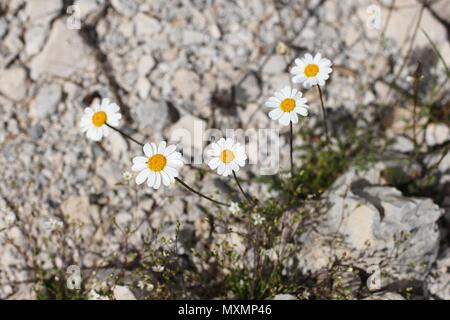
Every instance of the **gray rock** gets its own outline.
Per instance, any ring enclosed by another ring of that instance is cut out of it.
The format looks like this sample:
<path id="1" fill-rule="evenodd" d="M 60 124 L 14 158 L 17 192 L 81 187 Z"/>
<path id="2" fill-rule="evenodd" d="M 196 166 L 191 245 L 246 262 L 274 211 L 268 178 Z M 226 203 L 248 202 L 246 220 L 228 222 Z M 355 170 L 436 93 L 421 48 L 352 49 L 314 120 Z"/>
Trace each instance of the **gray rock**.
<path id="1" fill-rule="evenodd" d="M 138 13 L 139 9 L 139 5 L 137 1 L 135 0 L 111 0 L 111 3 L 114 9 L 119 13 L 124 16 L 128 17 L 132 17 Z"/>
<path id="2" fill-rule="evenodd" d="M 438 124 L 434 123 L 427 126 L 425 138 L 426 138 L 426 142 L 429 146 L 433 146 L 437 145 L 442 144 L 447 141 L 450 140 L 450 128 L 445 124 Z"/>
<path id="3" fill-rule="evenodd" d="M 14 101 L 19 101 L 25 98 L 27 90 L 27 86 L 25 85 L 26 81 L 26 73 L 24 69 L 17 67 L 4 70 L 0 70 L 0 93 L 4 95 L 8 98 Z"/>
<path id="4" fill-rule="evenodd" d="M 274 296 L 272 300 L 299 300 L 296 297 L 290 294 L 278 294 Z"/>
<path id="5" fill-rule="evenodd" d="M 340 258 L 344 255 L 369 273 L 371 268 L 379 268 L 382 273 L 381 282 L 382 286 L 390 283 L 394 280 L 407 279 L 423 279 L 432 263 L 435 261 L 439 247 L 439 234 L 437 222 L 443 211 L 430 199 L 404 197 L 396 188 L 371 185 L 380 183 L 380 172 L 374 168 L 367 172 L 362 172 L 352 169 L 337 180 L 325 195 L 325 203 L 315 231 L 300 235 L 301 250 L 298 255 L 300 268 L 305 272 L 317 272 L 326 267 L 336 258 Z"/>
<path id="6" fill-rule="evenodd" d="M 42 52 L 34 57 L 30 64 L 31 77 L 36 80 L 43 74 L 48 74 L 60 77 L 67 78 L 76 73 L 81 73 L 84 71 L 92 71 L 96 69 L 96 60 L 91 50 L 85 43 L 77 30 L 72 30 L 68 29 L 63 21 L 59 20 L 53 24 L 53 28 Z"/>
<path id="7" fill-rule="evenodd" d="M 137 106 L 135 115 L 136 121 L 140 126 L 144 128 L 149 128 L 158 131 L 162 130 L 170 121 L 169 115 L 168 108 L 167 104 L 163 101 L 156 101 L 148 99 L 142 102 Z"/>
<path id="8" fill-rule="evenodd" d="M 401 295 L 397 293 L 391 292 L 386 292 L 384 293 L 376 294 L 364 299 L 365 300 L 405 300 L 405 298 Z"/>
<path id="9" fill-rule="evenodd" d="M 27 29 L 27 30 L 24 36 L 25 44 L 25 49 L 28 55 L 32 56 L 38 53 L 42 47 L 46 38 L 47 34 L 47 29 L 45 26 L 37 25 L 37 26 Z"/>
<path id="10" fill-rule="evenodd" d="M 37 119 L 43 119 L 56 112 L 58 104 L 61 100 L 62 96 L 62 90 L 60 86 L 56 84 L 49 84 L 51 85 L 46 85 L 41 88 L 35 100 L 30 107 L 30 117 Z"/>
<path id="11" fill-rule="evenodd" d="M 444 253 L 441 258 L 436 261 L 436 265 L 434 266 L 426 280 L 427 288 L 432 297 L 445 300 L 450 300 L 450 249 L 447 249 Z"/>
<path id="12" fill-rule="evenodd" d="M 37 139 L 41 138 L 45 131 L 44 127 L 38 124 L 31 127 L 28 132 L 31 138 L 33 139 Z"/>
<path id="13" fill-rule="evenodd" d="M 284 72 L 287 66 L 285 59 L 285 58 L 279 55 L 272 55 L 268 60 L 264 66 L 262 70 L 263 73 L 268 74 L 276 74 Z"/>
<path id="14" fill-rule="evenodd" d="M 200 87 L 199 78 L 195 73 L 189 70 L 185 69 L 180 69 L 175 72 L 173 79 L 172 84 L 177 93 L 182 97 L 188 100 L 192 95 L 198 91 Z"/>
<path id="15" fill-rule="evenodd" d="M 258 99 L 259 98 L 261 94 L 261 90 L 259 85 L 258 80 L 255 75 L 251 74 L 249 74 L 239 87 L 236 88 L 236 97 L 237 101 L 241 103 L 245 103 L 250 101 L 254 101 Z"/>
<path id="16" fill-rule="evenodd" d="M 118 300 L 136 300 L 136 298 L 129 288 L 125 286 L 122 286 L 116 285 L 113 290 L 113 294 L 115 299 Z"/>

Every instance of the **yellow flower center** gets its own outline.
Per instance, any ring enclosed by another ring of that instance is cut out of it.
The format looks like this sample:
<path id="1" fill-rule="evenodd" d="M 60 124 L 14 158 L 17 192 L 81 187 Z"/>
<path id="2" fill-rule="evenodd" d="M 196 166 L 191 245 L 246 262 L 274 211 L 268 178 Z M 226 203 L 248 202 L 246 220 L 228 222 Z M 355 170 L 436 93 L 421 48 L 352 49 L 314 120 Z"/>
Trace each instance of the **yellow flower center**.
<path id="1" fill-rule="evenodd" d="M 223 163 L 227 164 L 234 160 L 235 156 L 233 152 L 233 151 L 226 149 L 222 151 L 220 155 L 220 159 Z"/>
<path id="2" fill-rule="evenodd" d="M 107 119 L 107 114 L 103 111 L 98 111 L 97 113 L 96 111 L 92 117 L 92 120 L 93 124 L 97 127 L 101 127 L 102 126 L 106 123 Z"/>
<path id="3" fill-rule="evenodd" d="M 319 69 L 318 65 L 314 64 L 310 64 L 306 66 L 304 72 L 307 77 L 314 77 L 318 74 L 319 70 Z"/>
<path id="4" fill-rule="evenodd" d="M 285 112 L 290 112 L 296 107 L 296 103 L 294 99 L 290 98 L 287 98 L 283 100 L 280 105 L 280 109 Z"/>
<path id="5" fill-rule="evenodd" d="M 156 172 L 162 171 L 165 167 L 167 163 L 167 160 L 165 156 L 161 154 L 155 154 L 149 158 L 147 163 L 150 170 Z"/>

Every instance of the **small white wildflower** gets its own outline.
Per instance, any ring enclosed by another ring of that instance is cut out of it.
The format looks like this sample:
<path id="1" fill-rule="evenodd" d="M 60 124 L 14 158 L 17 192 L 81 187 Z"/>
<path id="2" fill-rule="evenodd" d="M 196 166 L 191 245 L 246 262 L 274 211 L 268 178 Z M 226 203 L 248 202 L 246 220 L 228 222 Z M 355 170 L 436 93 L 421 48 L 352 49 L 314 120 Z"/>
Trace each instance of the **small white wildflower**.
<path id="1" fill-rule="evenodd" d="M 302 298 L 306 300 L 309 300 L 310 296 L 310 294 L 306 289 L 302 294 Z"/>
<path id="2" fill-rule="evenodd" d="M 124 173 L 123 171 L 122 177 L 124 181 L 129 182 L 133 179 L 133 174 L 131 172 L 127 171 L 125 171 Z"/>
<path id="3" fill-rule="evenodd" d="M 146 287 L 147 291 L 153 291 L 154 289 L 154 285 L 150 283 L 148 283 Z"/>
<path id="4" fill-rule="evenodd" d="M 164 266 L 160 265 L 155 265 L 157 266 L 153 266 L 152 269 L 154 272 L 158 272 L 159 273 L 164 271 Z"/>
<path id="5" fill-rule="evenodd" d="M 16 220 L 16 218 L 14 214 L 13 213 L 9 213 L 5 216 L 4 221 L 5 223 L 8 227 L 13 225 Z"/>
<path id="6" fill-rule="evenodd" d="M 143 290 L 145 289 L 146 285 L 146 283 L 145 282 L 141 280 L 142 281 L 139 281 L 137 286 L 139 286 L 137 287 Z"/>
<path id="7" fill-rule="evenodd" d="M 88 299 L 91 300 L 108 300 L 110 299 L 106 296 L 101 295 L 97 293 L 93 288 L 88 294 Z"/>
<path id="8" fill-rule="evenodd" d="M 46 228 L 51 232 L 58 231 L 62 230 L 64 227 L 64 223 L 60 220 L 56 218 L 49 218 L 45 223 Z"/>
<path id="9" fill-rule="evenodd" d="M 229 207 L 229 209 L 232 215 L 236 215 L 240 212 L 240 208 L 238 203 L 234 202 L 233 201 Z"/>
<path id="10" fill-rule="evenodd" d="M 413 76 L 409 75 L 406 77 L 406 81 L 409 83 L 410 83 L 414 82 L 415 78 Z"/>
<path id="11" fill-rule="evenodd" d="M 259 214 L 252 214 L 252 218 L 254 223 L 254 225 L 260 225 L 264 223 L 265 219 L 265 217 L 264 217 Z"/>
<path id="12" fill-rule="evenodd" d="M 280 42 L 277 43 L 276 49 L 276 53 L 279 55 L 283 55 L 287 54 L 288 50 L 288 48 L 285 43 L 280 41 Z"/>

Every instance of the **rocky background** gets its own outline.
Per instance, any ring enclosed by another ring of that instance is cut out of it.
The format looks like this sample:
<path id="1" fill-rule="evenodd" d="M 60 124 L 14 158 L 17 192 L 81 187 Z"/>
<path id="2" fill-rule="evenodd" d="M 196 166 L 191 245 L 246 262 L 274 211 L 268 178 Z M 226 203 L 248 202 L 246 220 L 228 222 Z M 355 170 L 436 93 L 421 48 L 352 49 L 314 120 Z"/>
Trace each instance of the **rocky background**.
<path id="1" fill-rule="evenodd" d="M 74 262 L 91 269 L 103 258 L 113 255 L 119 248 L 119 233 L 108 226 L 112 216 L 120 224 L 135 219 L 139 229 L 129 242 L 138 247 L 146 230 L 162 227 L 164 232 L 172 232 L 178 219 L 181 223 L 184 244 L 206 236 L 207 223 L 203 222 L 205 204 L 176 186 L 155 192 L 144 188 L 139 189 L 139 207 L 135 206 L 133 192 L 116 184 L 122 180 L 122 173 L 130 168 L 130 159 L 141 150 L 114 132 L 100 143 L 92 143 L 81 134 L 78 125 L 84 107 L 96 97 L 106 97 L 118 103 L 124 115 L 121 127 L 141 140 L 157 141 L 169 138 L 174 130 L 182 128 L 192 132 L 194 120 L 203 123 L 206 128 L 277 128 L 277 124 L 269 120 L 263 103 L 275 90 L 290 84 L 289 69 L 294 58 L 306 52 L 320 52 L 334 62 L 334 73 L 326 88 L 326 101 L 335 134 L 339 132 L 339 115 L 356 113 L 360 105 L 392 104 L 398 106 L 386 119 L 386 136 L 394 140 L 390 152 L 402 154 L 412 151 L 412 142 L 404 137 L 405 128 L 402 119 L 411 115 L 404 110 L 412 105 L 410 101 L 401 100 L 388 84 L 392 81 L 407 88 L 417 61 L 422 61 L 424 76 L 443 84 L 446 78 L 444 65 L 439 61 L 422 29 L 426 32 L 450 66 L 450 6 L 448 0 L 432 1 L 425 8 L 420 0 L 357 0 L 353 1 L 321 0 L 76 0 L 0 0 L 0 279 L 0 298 L 33 298 L 29 266 L 32 260 L 45 266 L 57 237 L 48 236 L 48 220 L 54 218 L 79 225 L 74 236 L 85 244 L 72 252 Z M 382 160 L 368 172 L 349 171 L 327 191 L 333 205 L 326 214 L 329 219 L 319 227 L 321 236 L 337 232 L 333 226 L 340 225 L 339 233 L 350 239 L 350 246 L 361 251 L 369 239 L 378 250 L 394 248 L 392 236 L 401 229 L 413 232 L 403 254 L 394 260 L 392 269 L 399 269 L 400 278 L 422 279 L 432 298 L 450 299 L 448 228 L 450 221 L 450 155 L 439 163 L 441 192 L 440 200 L 405 196 L 397 189 L 382 184 L 379 172 L 387 165 Z M 319 270 L 327 261 L 327 253 L 317 235 L 309 234 L 303 237 L 301 269 L 312 271 Z M 431 123 L 421 137 L 429 147 L 445 144 L 450 138 L 449 123 Z M 206 175 L 200 182 L 190 168 L 183 168 L 182 177 L 208 194 L 224 188 L 216 175 Z M 307 94 L 311 107 L 311 124 L 320 116 L 317 93 L 312 89 Z M 375 5 L 381 10 L 381 28 L 372 28 L 370 8 Z M 34 234 L 37 246 L 46 249 L 38 254 L 31 251 L 27 239 Z M 262 197 L 268 192 L 259 186 L 247 186 Z M 282 165 L 287 168 L 288 154 L 282 155 Z M 287 151 L 287 136 L 282 134 L 281 141 Z M 438 155 L 430 154 L 430 162 L 434 161 Z M 253 167 L 245 174 L 252 175 Z"/>

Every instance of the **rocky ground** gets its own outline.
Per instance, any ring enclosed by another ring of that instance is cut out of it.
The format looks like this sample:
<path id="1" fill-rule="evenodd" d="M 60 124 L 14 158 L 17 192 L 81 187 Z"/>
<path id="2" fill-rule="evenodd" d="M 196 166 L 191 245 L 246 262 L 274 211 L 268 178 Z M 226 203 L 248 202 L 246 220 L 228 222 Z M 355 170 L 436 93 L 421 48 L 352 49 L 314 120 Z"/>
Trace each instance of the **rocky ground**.
<path id="1" fill-rule="evenodd" d="M 173 138 L 173 133 L 182 128 L 193 133 L 195 121 L 207 128 L 279 128 L 267 116 L 263 103 L 274 91 L 290 83 L 289 69 L 293 59 L 307 51 L 320 52 L 334 62 L 334 74 L 326 89 L 326 99 L 334 133 L 339 134 L 339 115 L 356 113 L 360 105 L 393 104 L 400 106 L 386 118 L 386 136 L 394 141 L 390 153 L 409 153 L 413 143 L 404 137 L 402 119 L 409 116 L 402 107 L 411 103 L 401 99 L 388 85 L 391 81 L 408 88 L 417 60 L 423 61 L 424 77 L 445 81 L 444 65 L 439 61 L 422 29 L 427 33 L 450 66 L 450 7 L 447 0 L 435 1 L 429 7 L 421 9 L 420 1 L 396 0 L 393 8 L 388 0 L 329 1 L 211 0 L 76 0 L 0 0 L 0 164 L 2 180 L 0 184 L 0 298 L 33 298 L 29 266 L 35 262 L 45 266 L 58 237 L 48 235 L 48 220 L 54 218 L 77 226 L 73 236 L 83 244 L 66 249 L 73 262 L 85 268 L 92 268 L 119 249 L 120 233 L 109 227 L 112 216 L 120 224 L 133 220 L 139 231 L 129 240 L 132 245 L 139 247 L 146 232 L 162 227 L 164 232 L 172 232 L 178 219 L 182 224 L 186 242 L 207 237 L 203 206 L 209 206 L 176 186 L 156 191 L 140 187 L 138 208 L 134 202 L 134 190 L 115 185 L 122 180 L 122 173 L 130 168 L 130 159 L 141 152 L 139 148 L 115 133 L 100 143 L 89 142 L 80 132 L 78 125 L 84 107 L 96 97 L 107 97 L 120 105 L 124 117 L 121 127 L 141 140 L 156 141 Z M 429 298 L 450 299 L 449 252 L 445 227 L 450 225 L 450 156 L 446 156 L 438 165 L 444 196 L 437 199 L 404 196 L 399 190 L 381 183 L 380 170 L 386 165 L 382 160 L 370 172 L 361 174 L 351 169 L 325 193 L 333 205 L 326 214 L 328 218 L 319 228 L 321 236 L 337 232 L 347 238 L 352 249 L 363 251 L 369 239 L 377 252 L 396 247 L 391 237 L 400 230 L 410 230 L 412 235 L 401 254 L 386 268 L 399 270 L 400 278 L 417 278 L 429 287 Z M 327 263 L 327 252 L 317 234 L 308 234 L 301 239 L 300 268 L 313 272 Z M 430 148 L 450 141 L 449 123 L 431 123 L 421 136 Z M 181 174 L 187 181 L 209 194 L 216 190 L 225 190 L 216 175 L 206 175 L 200 181 L 192 170 L 186 167 Z M 311 105 L 311 124 L 320 116 L 316 91 L 310 90 L 307 95 Z M 381 9 L 381 27 L 372 27 L 370 5 Z M 263 197 L 268 192 L 262 187 L 246 186 Z M 39 254 L 32 252 L 28 239 L 32 236 L 35 246 L 42 248 Z M 282 129 L 281 148 L 287 148 L 287 137 Z M 256 166 L 250 166 L 243 176 L 257 173 Z M 288 154 L 282 154 L 281 164 L 287 169 Z M 437 156 L 431 153 L 429 161 L 434 162 Z M 182 139 L 177 142 L 181 145 L 191 143 Z M 342 225 L 338 232 L 333 226 Z"/>

